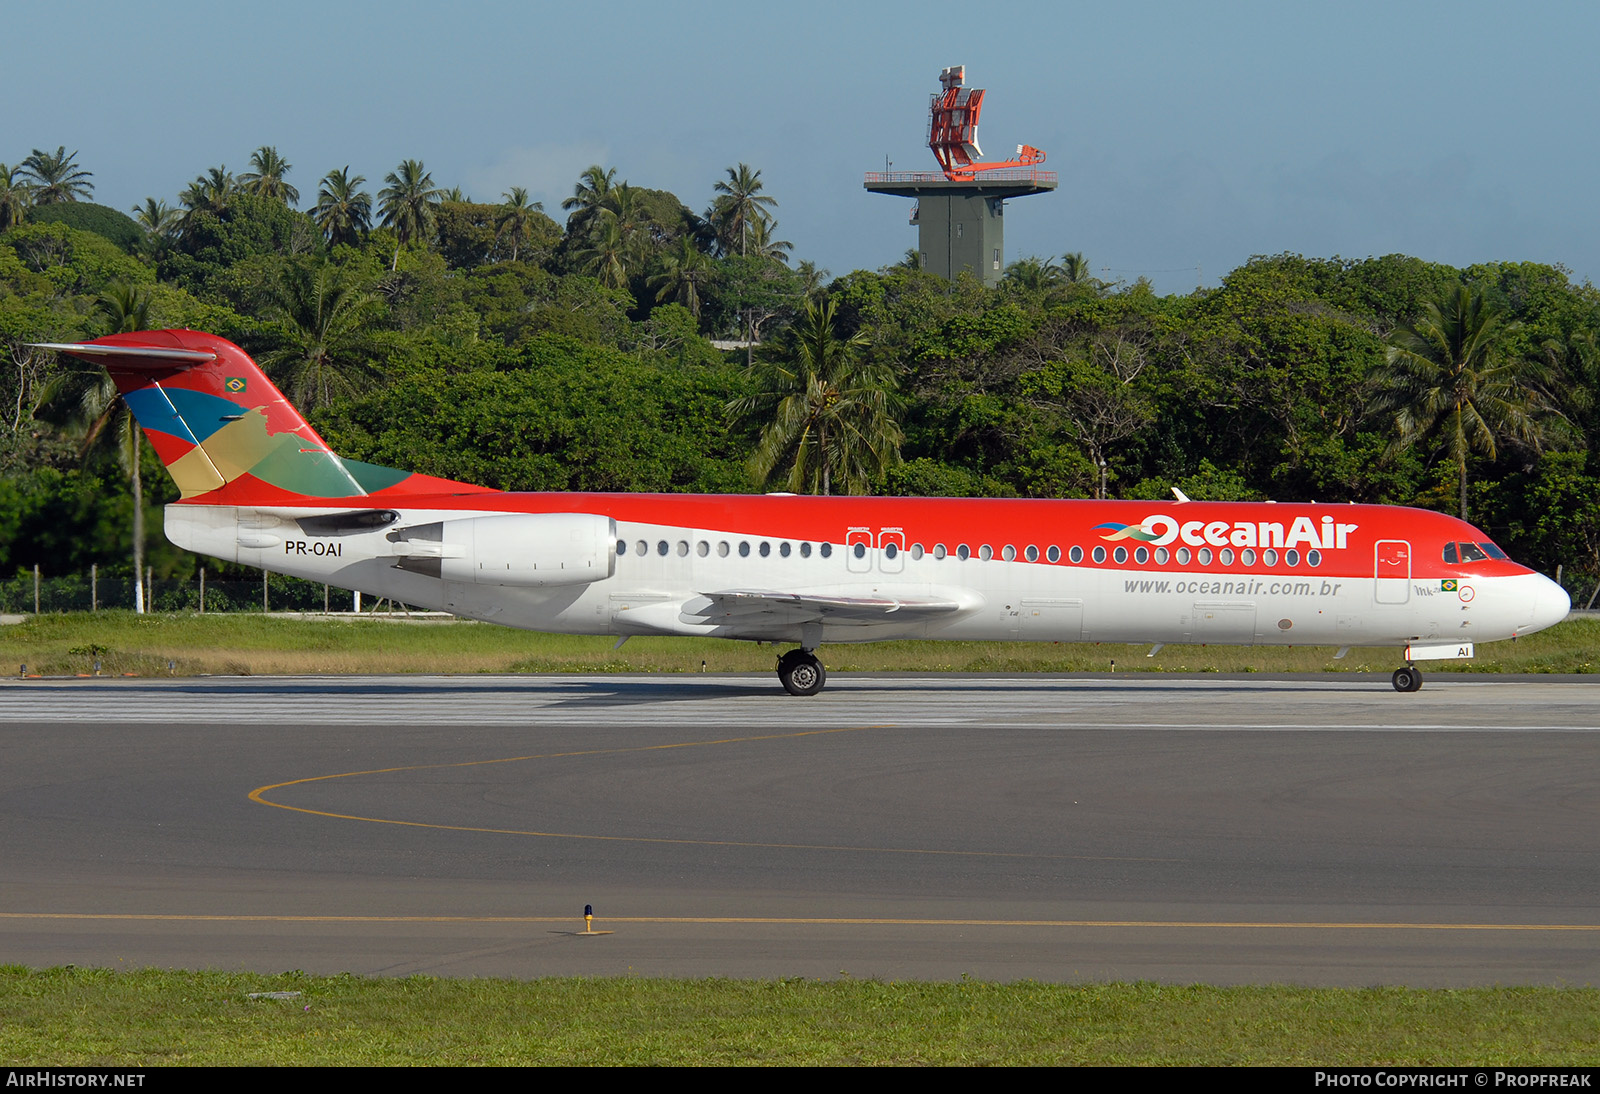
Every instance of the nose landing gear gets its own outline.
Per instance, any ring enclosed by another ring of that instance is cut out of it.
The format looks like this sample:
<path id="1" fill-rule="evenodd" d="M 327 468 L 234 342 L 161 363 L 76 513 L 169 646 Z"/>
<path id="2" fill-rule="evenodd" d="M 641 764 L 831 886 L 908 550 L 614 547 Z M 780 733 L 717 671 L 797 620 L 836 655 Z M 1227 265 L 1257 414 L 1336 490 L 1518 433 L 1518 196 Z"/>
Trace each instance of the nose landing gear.
<path id="1" fill-rule="evenodd" d="M 821 691 L 825 683 L 826 675 L 824 667 L 812 650 L 797 648 L 786 653 L 778 660 L 777 671 L 779 678 L 786 691 L 795 696 L 811 696 Z"/>
<path id="2" fill-rule="evenodd" d="M 1396 670 L 1392 676 L 1392 684 L 1395 690 L 1402 693 L 1415 692 L 1422 686 L 1422 674 L 1412 664 Z"/>

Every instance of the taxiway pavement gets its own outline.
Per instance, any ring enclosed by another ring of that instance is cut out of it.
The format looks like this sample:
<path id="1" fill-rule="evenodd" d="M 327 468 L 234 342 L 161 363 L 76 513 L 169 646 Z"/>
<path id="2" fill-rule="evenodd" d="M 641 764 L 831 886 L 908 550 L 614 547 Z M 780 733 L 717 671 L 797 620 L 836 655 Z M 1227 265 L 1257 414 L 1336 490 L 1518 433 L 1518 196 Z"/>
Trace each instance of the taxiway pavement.
<path id="1" fill-rule="evenodd" d="M 788 698 L 768 676 L 206 678 L 183 680 L 8 680 L 0 683 L 0 962 L 463 976 L 621 975 L 830 976 L 1370 985 L 1595 984 L 1600 973 L 1600 682 L 1580 677 L 1430 676 L 1422 692 L 1400 696 L 1380 676 L 1163 676 L 840 676 L 815 699 Z M 584 904 L 608 935 L 582 937 Z"/>

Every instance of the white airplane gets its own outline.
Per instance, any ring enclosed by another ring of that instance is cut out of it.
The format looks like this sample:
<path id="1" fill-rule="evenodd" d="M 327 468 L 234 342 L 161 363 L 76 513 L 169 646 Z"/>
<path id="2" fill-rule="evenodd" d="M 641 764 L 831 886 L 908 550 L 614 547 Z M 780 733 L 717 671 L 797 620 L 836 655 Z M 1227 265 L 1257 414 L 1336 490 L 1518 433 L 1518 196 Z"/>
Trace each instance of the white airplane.
<path id="1" fill-rule="evenodd" d="M 1473 657 L 1475 643 L 1525 635 L 1564 620 L 1571 602 L 1559 585 L 1511 560 L 1481 531 L 1448 515 L 1398 507 L 1314 504 L 1009 500 L 504 492 L 342 459 L 332 452 L 240 347 L 211 334 L 169 329 L 46 347 L 104 364 L 182 493 L 164 516 L 168 539 L 191 551 L 476 619 L 539 631 L 607 635 L 692 635 L 795 644 L 778 662 L 779 681 L 792 695 L 815 695 L 825 684 L 820 645 L 901 638 L 1262 645 L 1405 646 L 1405 663 L 1391 678 L 1398 692 L 1420 688 L 1419 660 Z"/>

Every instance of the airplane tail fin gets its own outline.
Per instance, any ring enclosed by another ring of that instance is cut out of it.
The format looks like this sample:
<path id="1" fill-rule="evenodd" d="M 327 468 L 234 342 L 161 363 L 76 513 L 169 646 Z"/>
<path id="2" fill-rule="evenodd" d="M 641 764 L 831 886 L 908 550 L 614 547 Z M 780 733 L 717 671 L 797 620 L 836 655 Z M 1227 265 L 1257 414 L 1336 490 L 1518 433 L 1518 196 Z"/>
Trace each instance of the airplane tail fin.
<path id="1" fill-rule="evenodd" d="M 215 335 L 186 330 L 164 330 L 115 334 L 84 343 L 40 345 L 103 365 L 187 502 L 238 505 L 290 505 L 323 499 L 372 498 L 372 503 L 402 495 L 485 492 L 486 488 L 345 460 L 336 455 L 240 347 Z"/>

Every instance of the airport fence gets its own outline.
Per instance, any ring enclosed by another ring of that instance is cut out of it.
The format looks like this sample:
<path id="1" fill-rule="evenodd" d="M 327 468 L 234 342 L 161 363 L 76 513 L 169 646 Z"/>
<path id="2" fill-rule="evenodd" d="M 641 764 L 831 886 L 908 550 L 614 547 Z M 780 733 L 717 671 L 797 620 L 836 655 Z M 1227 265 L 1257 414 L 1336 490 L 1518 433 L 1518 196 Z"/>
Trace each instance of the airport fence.
<path id="1" fill-rule="evenodd" d="M 147 572 L 144 584 L 146 610 L 157 612 L 347 612 L 403 609 L 402 605 L 287 575 L 265 572 L 260 579 L 219 580 L 201 570 L 194 578 L 165 580 Z M 42 576 L 37 570 L 0 581 L 0 614 L 61 613 L 136 608 L 135 580 L 125 572 L 104 576 L 95 569 L 86 575 Z"/>

